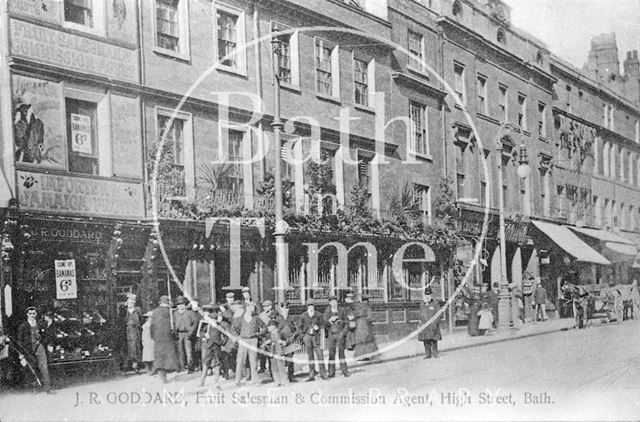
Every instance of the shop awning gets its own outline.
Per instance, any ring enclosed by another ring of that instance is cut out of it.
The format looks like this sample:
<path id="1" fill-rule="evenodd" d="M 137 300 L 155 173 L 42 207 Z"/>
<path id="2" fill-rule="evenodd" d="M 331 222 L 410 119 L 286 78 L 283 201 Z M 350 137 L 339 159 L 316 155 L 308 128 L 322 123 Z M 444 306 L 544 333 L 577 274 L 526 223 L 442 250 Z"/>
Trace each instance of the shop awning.
<path id="1" fill-rule="evenodd" d="M 610 261 L 601 255 L 580 239 L 570 230 L 566 227 L 550 223 L 531 220 L 532 224 L 541 231 L 566 252 L 580 262 L 586 262 L 604 265 L 611 265 Z"/>
<path id="2" fill-rule="evenodd" d="M 597 239 L 606 242 L 610 242 L 623 244 L 630 245 L 636 245 L 633 241 L 622 237 L 608 231 L 596 229 L 587 228 L 569 227 L 570 229 L 583 234 Z"/>
<path id="3" fill-rule="evenodd" d="M 632 262 L 636 259 L 637 255 L 637 249 L 636 245 L 632 244 L 625 244 L 614 242 L 606 242 L 603 251 L 602 250 L 603 255 L 613 262 Z"/>

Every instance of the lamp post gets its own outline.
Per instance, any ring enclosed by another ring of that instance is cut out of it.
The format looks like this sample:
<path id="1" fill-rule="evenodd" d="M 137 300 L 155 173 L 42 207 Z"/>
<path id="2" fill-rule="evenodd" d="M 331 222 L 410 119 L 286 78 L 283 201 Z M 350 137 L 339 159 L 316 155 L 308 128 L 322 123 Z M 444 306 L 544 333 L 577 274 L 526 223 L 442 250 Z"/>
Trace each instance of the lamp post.
<path id="1" fill-rule="evenodd" d="M 512 325 L 510 314 L 511 297 L 507 275 L 506 243 L 504 198 L 503 185 L 503 157 L 504 146 L 502 142 L 503 131 L 517 129 L 522 135 L 522 130 L 520 126 L 512 123 L 503 123 L 499 128 L 496 140 L 496 150 L 499 155 L 497 162 L 498 177 L 499 223 L 500 263 L 500 274 L 498 310 L 498 329 L 505 329 Z M 519 147 L 519 164 L 517 173 L 520 178 L 524 178 L 528 177 L 530 169 L 527 160 L 527 146 L 522 143 Z"/>
<path id="2" fill-rule="evenodd" d="M 274 184 L 275 230 L 274 234 L 275 240 L 276 264 L 276 287 L 278 304 L 285 301 L 285 292 L 287 283 L 286 252 L 286 246 L 284 241 L 284 237 L 286 230 L 286 224 L 283 219 L 283 202 L 281 168 L 281 132 L 284 126 L 280 114 L 280 53 L 282 46 L 282 41 L 278 35 L 274 35 L 271 41 L 272 45 L 272 58 L 274 82 L 274 117 L 271 125 L 274 133 L 275 154 L 274 173 Z"/>

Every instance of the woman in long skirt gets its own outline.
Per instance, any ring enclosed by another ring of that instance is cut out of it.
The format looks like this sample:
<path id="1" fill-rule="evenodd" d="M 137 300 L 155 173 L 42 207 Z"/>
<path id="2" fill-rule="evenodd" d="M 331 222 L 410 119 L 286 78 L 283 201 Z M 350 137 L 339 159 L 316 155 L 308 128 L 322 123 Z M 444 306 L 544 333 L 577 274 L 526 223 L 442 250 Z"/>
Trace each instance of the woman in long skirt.
<path id="1" fill-rule="evenodd" d="M 355 344 L 354 359 L 364 355 L 368 358 L 374 357 L 375 359 L 379 359 L 379 355 L 371 356 L 367 356 L 378 351 L 375 335 L 373 334 L 372 323 L 374 319 L 372 311 L 368 303 L 368 297 L 363 295 L 361 303 L 356 304 L 355 309 L 356 326 L 355 331 Z"/>

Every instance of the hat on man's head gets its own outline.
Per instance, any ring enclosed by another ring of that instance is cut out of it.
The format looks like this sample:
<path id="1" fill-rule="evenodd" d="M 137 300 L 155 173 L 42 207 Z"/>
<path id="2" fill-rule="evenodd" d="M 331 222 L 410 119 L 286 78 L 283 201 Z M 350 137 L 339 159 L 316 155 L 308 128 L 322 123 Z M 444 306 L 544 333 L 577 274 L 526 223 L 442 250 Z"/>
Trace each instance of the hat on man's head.
<path id="1" fill-rule="evenodd" d="M 216 307 L 214 304 L 208 304 L 201 306 L 201 308 L 204 311 L 209 312 L 217 308 Z"/>
<path id="2" fill-rule="evenodd" d="M 170 299 L 168 295 L 161 295 L 159 299 L 159 304 L 168 304 L 170 303 Z"/>
<path id="3" fill-rule="evenodd" d="M 226 295 L 227 298 L 235 298 L 235 293 L 233 292 L 227 292 Z"/>
<path id="4" fill-rule="evenodd" d="M 176 304 L 178 305 L 182 304 L 186 304 L 187 303 L 186 299 L 182 296 L 178 296 L 176 300 Z"/>
<path id="5" fill-rule="evenodd" d="M 269 300 L 265 300 L 264 302 L 263 300 L 262 306 L 265 307 L 271 306 L 273 305 L 271 301 Z"/>
<path id="6" fill-rule="evenodd" d="M 336 295 L 332 295 L 329 297 L 329 301 L 336 300 L 337 302 L 337 297 Z"/>
<path id="7" fill-rule="evenodd" d="M 131 299 L 135 300 L 137 299 L 137 295 L 132 293 L 128 293 L 127 295 L 127 299 Z"/>
<path id="8" fill-rule="evenodd" d="M 365 294 L 364 293 L 361 297 L 361 300 L 364 302 L 369 300 L 370 299 L 369 295 Z"/>
<path id="9" fill-rule="evenodd" d="M 290 303 L 287 301 L 283 302 L 280 303 L 280 308 L 288 308 L 290 307 Z"/>
<path id="10" fill-rule="evenodd" d="M 424 293 L 426 295 L 432 295 L 432 288 L 430 286 L 425 288 Z"/>
<path id="11" fill-rule="evenodd" d="M 309 299 L 306 301 L 306 305 L 307 307 L 311 306 L 315 306 L 315 301 L 313 299 Z"/>
<path id="12" fill-rule="evenodd" d="M 244 293 L 245 292 L 250 292 L 250 291 L 249 287 L 246 287 L 246 286 L 242 288 L 242 292 Z"/>
<path id="13" fill-rule="evenodd" d="M 25 312 L 34 311 L 38 312 L 37 311 L 37 308 L 33 306 L 28 306 L 30 307 L 27 307 Z"/>

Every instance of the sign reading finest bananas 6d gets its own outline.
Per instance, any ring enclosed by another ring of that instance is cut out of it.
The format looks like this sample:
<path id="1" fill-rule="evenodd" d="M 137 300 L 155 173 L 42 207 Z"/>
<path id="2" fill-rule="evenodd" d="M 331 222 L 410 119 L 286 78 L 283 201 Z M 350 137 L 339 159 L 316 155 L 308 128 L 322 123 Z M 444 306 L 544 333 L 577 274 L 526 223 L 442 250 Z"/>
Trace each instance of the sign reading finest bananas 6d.
<path id="1" fill-rule="evenodd" d="M 63 214 L 76 214 L 100 216 L 125 217 L 142 217 L 144 213 L 142 191 L 142 184 L 108 180 L 100 180 L 25 171 L 17 171 L 18 181 L 19 202 L 21 209 L 47 211 Z"/>
<path id="2" fill-rule="evenodd" d="M 75 259 L 70 259 L 68 260 L 55 260 L 55 269 L 56 291 L 56 299 L 77 299 L 77 287 L 76 276 Z"/>

